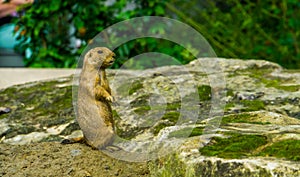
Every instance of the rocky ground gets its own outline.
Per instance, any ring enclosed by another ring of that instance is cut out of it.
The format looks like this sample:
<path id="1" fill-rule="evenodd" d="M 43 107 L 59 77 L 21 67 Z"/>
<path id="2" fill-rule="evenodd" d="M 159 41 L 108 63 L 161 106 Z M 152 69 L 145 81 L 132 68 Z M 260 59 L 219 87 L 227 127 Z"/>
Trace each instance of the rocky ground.
<path id="1" fill-rule="evenodd" d="M 141 71 L 117 70 L 108 70 L 110 82 L 117 101 L 113 106 L 117 129 L 118 138 L 115 144 L 125 150 L 127 154 L 113 154 L 92 149 L 84 144 L 61 145 L 59 142 L 64 138 L 80 136 L 81 132 L 76 122 L 72 101 L 76 100 L 76 86 L 76 76 L 74 86 L 72 77 L 62 78 L 54 80 L 20 85 L 1 90 L 0 95 L 0 140 L 0 170 L 2 176 L 160 176 L 300 176 L 300 75 L 300 71 L 292 71 L 283 69 L 276 64 L 260 60 L 207 59 L 197 59 L 186 66 L 169 66 Z"/>

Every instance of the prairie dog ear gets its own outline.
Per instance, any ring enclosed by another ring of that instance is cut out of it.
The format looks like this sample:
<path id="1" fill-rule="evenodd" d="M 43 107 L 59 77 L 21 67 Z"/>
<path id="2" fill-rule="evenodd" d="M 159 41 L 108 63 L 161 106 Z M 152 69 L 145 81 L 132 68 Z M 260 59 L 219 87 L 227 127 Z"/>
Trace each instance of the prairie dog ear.
<path id="1" fill-rule="evenodd" d="M 89 51 L 86 55 L 86 60 L 85 58 L 86 61 L 84 62 L 86 62 L 93 65 L 97 63 L 93 56 L 93 51 Z"/>

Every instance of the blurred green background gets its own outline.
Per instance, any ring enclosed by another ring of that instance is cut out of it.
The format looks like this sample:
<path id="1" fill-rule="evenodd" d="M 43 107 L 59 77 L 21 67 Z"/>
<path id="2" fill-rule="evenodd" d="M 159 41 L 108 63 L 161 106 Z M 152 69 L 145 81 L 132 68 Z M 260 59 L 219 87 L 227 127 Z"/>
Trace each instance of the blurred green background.
<path id="1" fill-rule="evenodd" d="M 24 15 L 14 19 L 16 33 L 19 44 L 14 47 L 18 52 L 24 55 L 25 66 L 32 67 L 52 67 L 67 68 L 76 67 L 78 58 L 83 50 L 93 37 L 109 26 L 126 19 L 142 16 L 163 16 L 179 20 L 191 26 L 202 34 L 211 45 L 219 57 L 249 59 L 262 59 L 275 62 L 286 68 L 293 69 L 300 69 L 300 0 L 294 0 L 211 0 L 192 0 L 188 1 L 176 0 L 78 0 L 38 0 L 30 6 L 26 7 Z M 118 68 L 130 57 L 147 52 L 161 52 L 176 57 L 178 61 L 184 64 L 194 59 L 192 55 L 185 49 L 169 41 L 159 39 L 144 38 L 131 41 L 119 47 L 114 51 L 117 55 L 117 60 L 111 68 Z M 30 49 L 30 54 L 25 56 L 25 51 Z M 164 45 L 162 50 L 158 45 Z"/>

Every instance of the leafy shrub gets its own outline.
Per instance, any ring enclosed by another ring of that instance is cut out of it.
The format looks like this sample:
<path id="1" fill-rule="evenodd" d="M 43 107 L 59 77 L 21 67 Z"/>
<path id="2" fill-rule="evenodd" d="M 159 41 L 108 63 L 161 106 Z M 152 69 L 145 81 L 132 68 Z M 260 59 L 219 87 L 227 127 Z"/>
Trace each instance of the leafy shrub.
<path id="1" fill-rule="evenodd" d="M 51 1 L 47 0 L 38 0 L 31 6 L 26 9 L 26 13 L 20 18 L 16 19 L 16 32 L 19 31 L 18 36 L 20 43 L 16 48 L 23 54 L 27 48 L 32 51 L 32 55 L 24 59 L 27 66 L 36 67 L 75 67 L 77 63 L 76 59 L 93 37 L 107 27 L 114 24 L 119 21 L 139 16 L 151 15 L 155 16 L 164 15 L 164 5 L 163 1 L 154 0 L 149 2 L 145 0 L 139 1 L 132 0 L 128 1 L 124 0 L 116 1 L 112 4 L 108 4 L 109 1 L 103 0 L 82 0 L 78 1 L 72 0 L 65 1 L 59 0 L 55 0 Z M 123 48 L 118 49 L 117 54 L 122 58 L 124 55 Z M 76 39 L 78 39 L 82 42 L 80 46 L 76 45 Z M 129 51 L 133 50 L 136 45 L 130 45 Z M 132 10 L 123 10 L 131 6 Z M 117 62 L 116 67 L 119 66 Z"/>
<path id="2" fill-rule="evenodd" d="M 300 48 L 299 44 L 300 38 L 300 2 L 297 0 L 284 0 L 280 1 L 266 0 L 262 1 L 256 0 L 252 1 L 248 0 L 230 0 L 224 1 L 220 0 L 188 1 L 173 0 L 167 4 L 167 8 L 177 15 L 182 21 L 192 26 L 201 33 L 207 39 L 214 49 L 219 57 L 253 59 L 263 59 L 275 62 L 287 68 L 300 68 Z"/>
<path id="3" fill-rule="evenodd" d="M 24 53 L 25 49 L 31 49 L 32 55 L 24 60 L 27 66 L 36 67 L 75 67 L 77 62 L 76 59 L 94 36 L 107 27 L 120 21 L 134 17 L 143 16 L 164 16 L 179 19 L 193 27 L 203 35 L 213 47 L 219 57 L 249 59 L 249 58 L 270 60 L 288 68 L 300 68 L 300 49 L 299 45 L 300 37 L 300 2 L 297 0 L 286 0 L 278 1 L 268 0 L 260 1 L 256 0 L 252 1 L 248 0 L 232 0 L 224 1 L 220 0 L 186 1 L 177 0 L 165 1 L 153 0 L 149 1 L 125 0 L 114 1 L 110 5 L 107 0 L 82 0 L 78 1 L 72 0 L 67 1 L 55 0 L 39 0 L 28 8 L 24 16 L 15 20 L 17 25 L 16 31 L 20 31 L 18 39 L 21 43 L 17 47 L 19 51 Z M 161 52 L 172 56 L 176 58 L 182 63 L 187 63 L 194 59 L 190 53 L 180 46 L 168 41 L 157 39 L 142 38 L 137 40 L 131 41 L 120 46 L 115 51 L 119 58 L 112 68 L 119 68 L 127 59 L 135 55 L 151 51 Z M 82 41 L 80 46 L 75 46 L 75 38 Z M 163 49 L 158 47 L 164 45 Z"/>

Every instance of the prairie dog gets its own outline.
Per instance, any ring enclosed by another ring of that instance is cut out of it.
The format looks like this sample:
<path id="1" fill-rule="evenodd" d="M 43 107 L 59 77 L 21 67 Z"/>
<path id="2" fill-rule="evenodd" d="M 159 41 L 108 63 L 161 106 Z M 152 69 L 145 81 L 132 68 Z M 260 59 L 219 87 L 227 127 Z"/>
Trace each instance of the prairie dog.
<path id="1" fill-rule="evenodd" d="M 83 139 L 91 146 L 98 149 L 102 149 L 109 145 L 111 145 L 114 139 L 115 134 L 114 127 L 114 122 L 112 114 L 111 102 L 114 100 L 111 94 L 111 89 L 107 80 L 106 75 L 105 69 L 112 65 L 115 59 L 114 58 L 115 54 L 107 48 L 103 47 L 97 47 L 88 51 L 84 57 L 83 68 L 80 77 L 80 81 L 78 90 L 77 113 L 77 120 L 82 130 L 84 135 Z"/>

